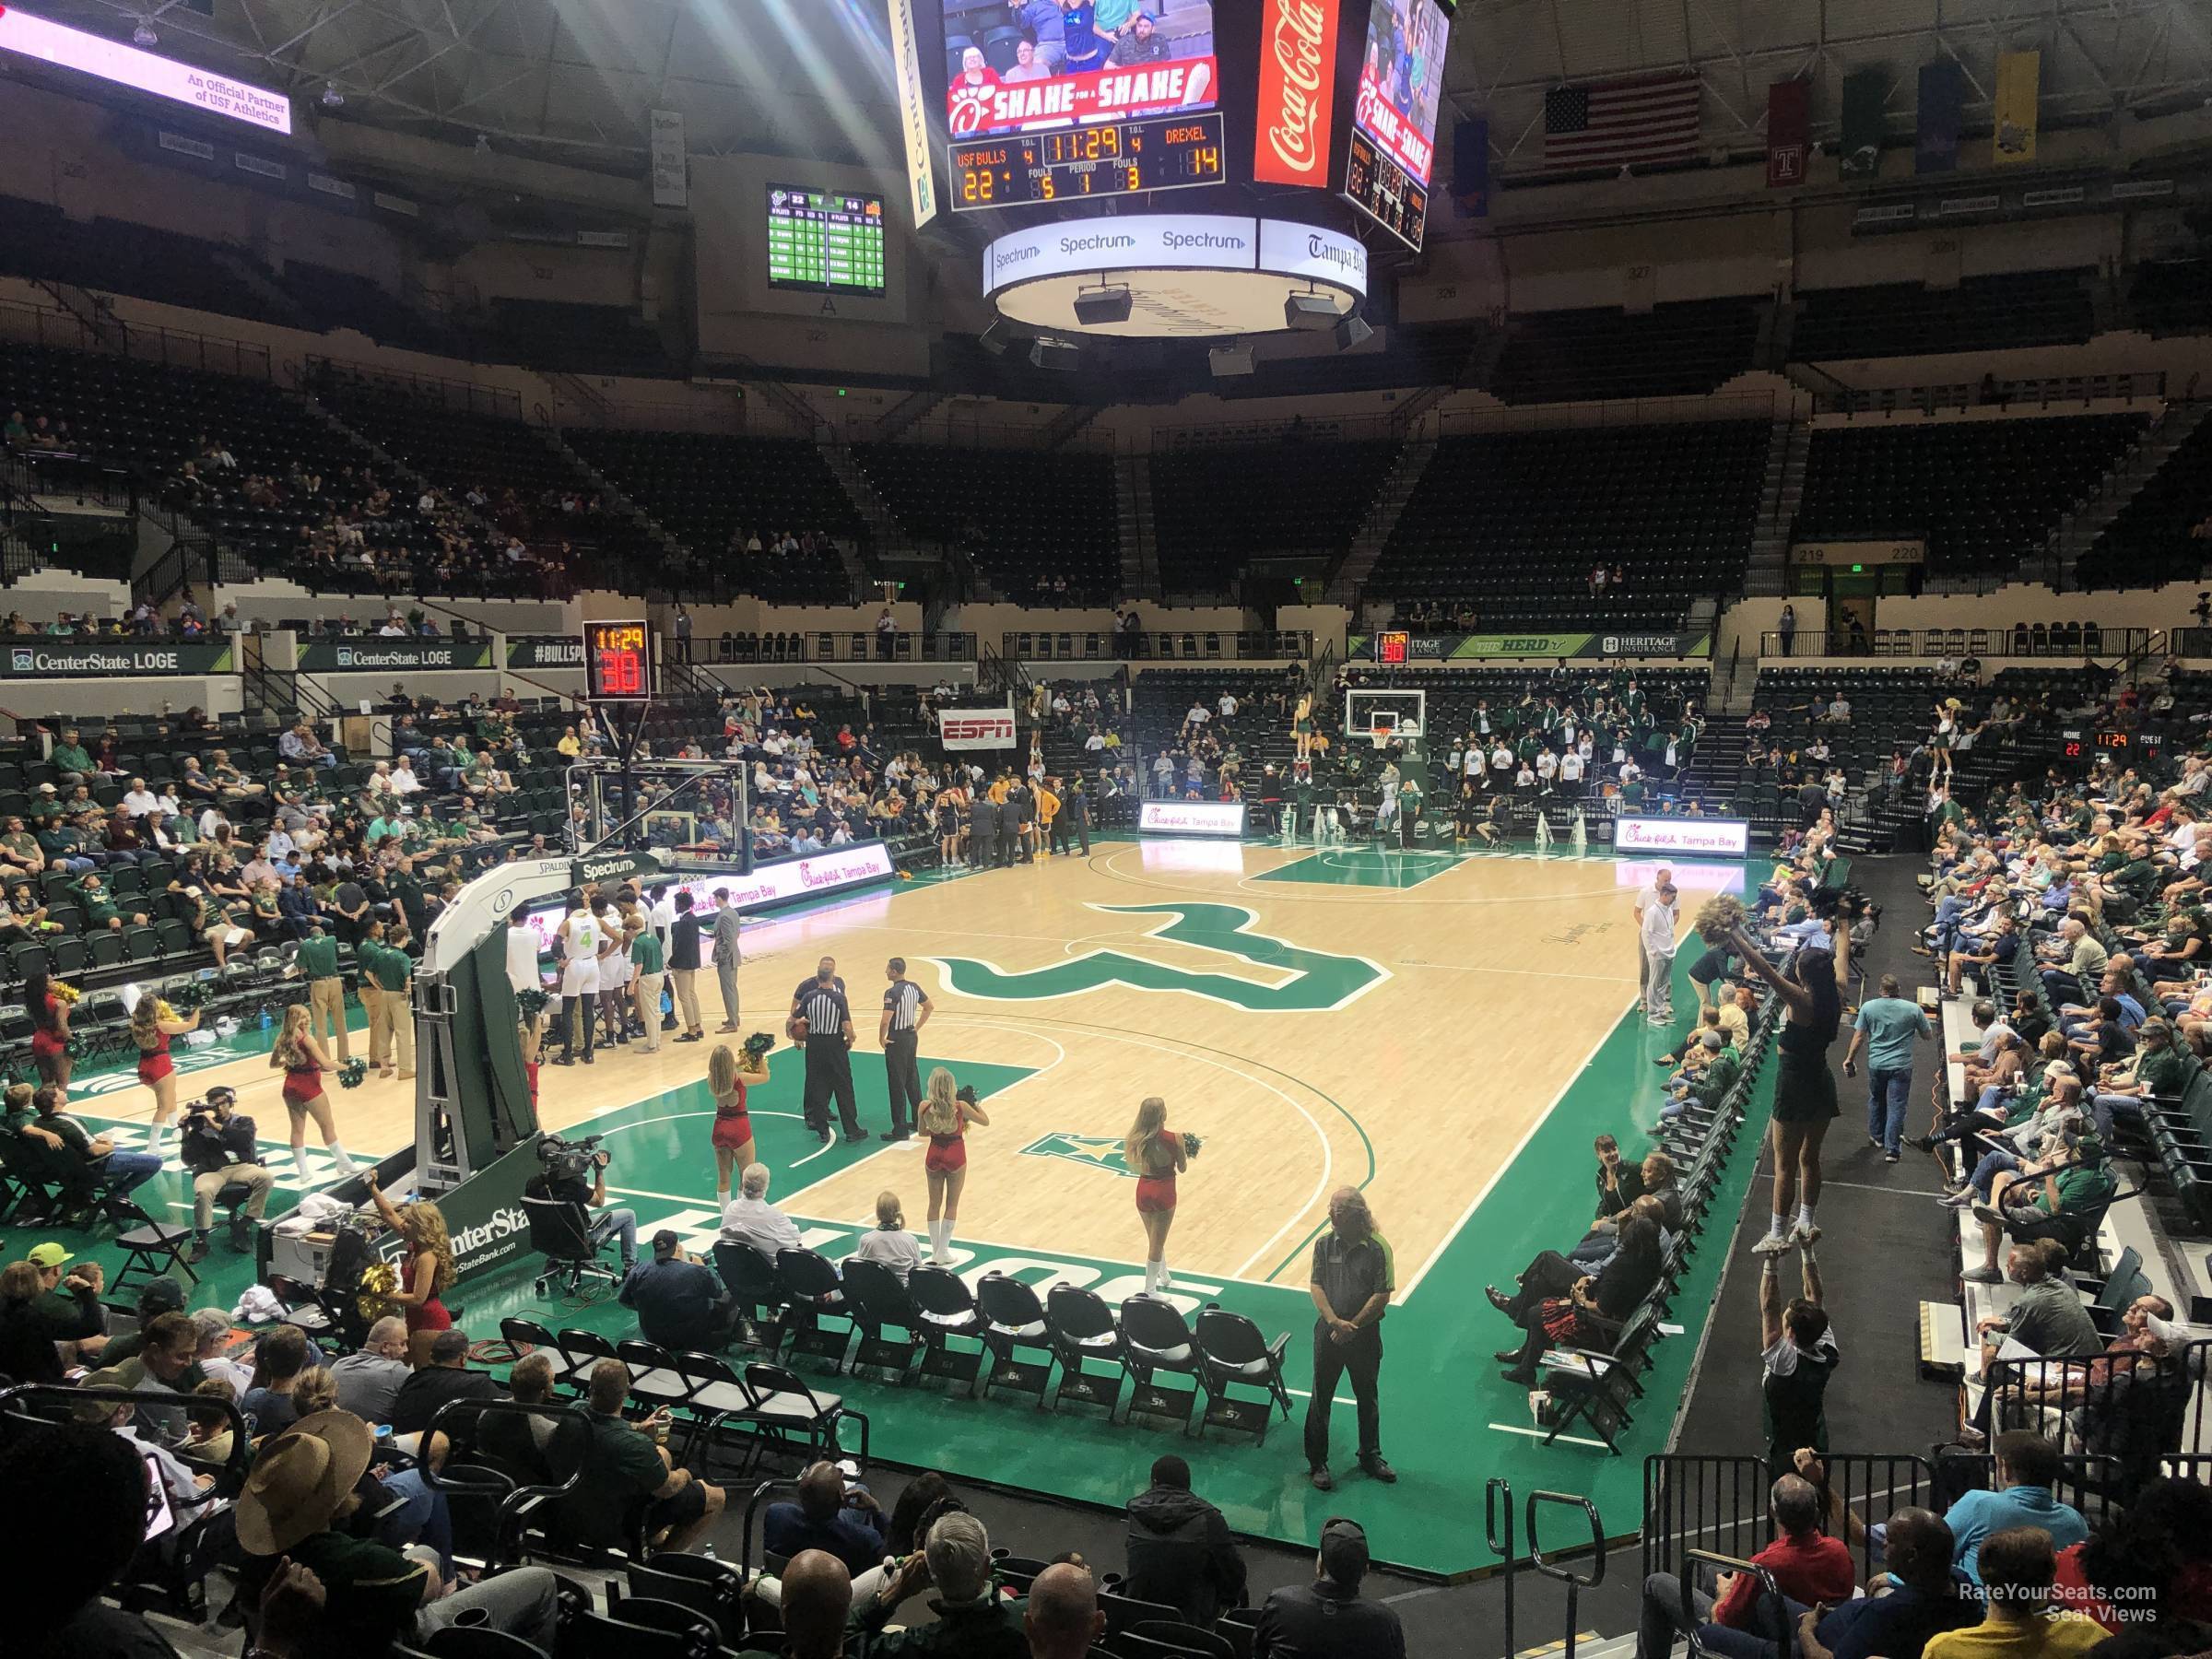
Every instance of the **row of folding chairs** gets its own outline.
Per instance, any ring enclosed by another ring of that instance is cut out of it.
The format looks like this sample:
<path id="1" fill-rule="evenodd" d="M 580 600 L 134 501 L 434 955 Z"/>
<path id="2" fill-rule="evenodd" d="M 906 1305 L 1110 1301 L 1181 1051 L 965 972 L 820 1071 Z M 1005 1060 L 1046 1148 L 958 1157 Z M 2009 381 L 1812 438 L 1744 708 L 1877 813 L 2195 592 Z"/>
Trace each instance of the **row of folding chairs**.
<path id="1" fill-rule="evenodd" d="M 1282 1371 L 1288 1334 L 1267 1340 L 1251 1319 L 1208 1303 L 1191 1323 L 1169 1299 L 1148 1294 L 1127 1298 L 1116 1312 L 1094 1290 L 1056 1283 L 1042 1295 L 1028 1282 L 999 1273 L 985 1274 L 972 1293 L 960 1277 L 943 1267 L 917 1266 L 904 1284 L 882 1264 L 848 1260 L 841 1270 L 815 1251 L 784 1250 L 773 1264 L 748 1244 L 717 1244 L 716 1264 L 757 1347 L 824 1360 L 834 1373 L 853 1368 L 887 1371 L 899 1384 L 925 1379 L 967 1386 L 971 1398 L 1008 1392 L 1054 1410 L 1068 1403 L 1105 1408 L 1109 1418 L 1171 1421 L 1190 1432 L 1193 1408 L 1204 1402 L 1196 1430 L 1218 1426 L 1265 1439 L 1274 1406 L 1288 1419 L 1291 1405 Z"/>

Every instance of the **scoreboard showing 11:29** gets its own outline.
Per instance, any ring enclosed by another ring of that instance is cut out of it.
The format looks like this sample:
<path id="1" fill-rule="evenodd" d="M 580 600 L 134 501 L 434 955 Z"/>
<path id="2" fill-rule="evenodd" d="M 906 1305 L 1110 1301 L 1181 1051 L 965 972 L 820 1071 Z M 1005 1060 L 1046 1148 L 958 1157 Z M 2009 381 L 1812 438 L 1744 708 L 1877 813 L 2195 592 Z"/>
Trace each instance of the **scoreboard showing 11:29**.
<path id="1" fill-rule="evenodd" d="M 1097 124 L 1053 131 L 1013 134 L 952 145 L 953 206 L 960 210 L 1059 202 L 1217 183 L 1224 178 L 1222 116 L 1218 111 L 1194 114 Z"/>

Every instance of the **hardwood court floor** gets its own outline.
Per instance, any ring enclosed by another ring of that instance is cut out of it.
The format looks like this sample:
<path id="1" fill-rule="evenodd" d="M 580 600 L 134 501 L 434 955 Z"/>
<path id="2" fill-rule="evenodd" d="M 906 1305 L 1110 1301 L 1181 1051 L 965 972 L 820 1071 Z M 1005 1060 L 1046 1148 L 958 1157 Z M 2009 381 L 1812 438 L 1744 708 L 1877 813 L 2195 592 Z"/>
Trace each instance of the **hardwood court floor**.
<path id="1" fill-rule="evenodd" d="M 1112 1303 L 1141 1288 L 1142 1237 L 1118 1143 L 1143 1095 L 1164 1095 L 1173 1124 L 1206 1139 L 1187 1176 L 1169 1254 L 1186 1312 L 1217 1300 L 1292 1336 L 1291 1384 L 1308 1381 L 1306 1264 L 1335 1185 L 1364 1188 L 1395 1252 L 1399 1304 L 1385 1326 L 1384 1447 L 1405 1478 L 1393 1488 L 1350 1477 L 1328 1499 L 1305 1485 L 1296 1422 L 1277 1422 L 1265 1446 L 1118 1425 L 1070 1409 L 1045 1433 L 1025 1404 L 949 1402 L 936 1389 L 833 1381 L 875 1418 L 877 1454 L 1093 1501 L 1121 1502 L 1160 1449 L 1182 1443 L 1200 1465 L 1200 1485 L 1240 1529 L 1309 1543 L 1321 1516 L 1343 1512 L 1368 1522 L 1379 1558 L 1432 1571 L 1465 1571 L 1489 1559 L 1471 1519 L 1487 1476 L 1594 1495 L 1615 1533 L 1636 1524 L 1638 1454 L 1661 1445 L 1720 1266 L 1709 1246 L 1675 1305 L 1687 1331 L 1662 1344 L 1647 1402 L 1619 1459 L 1592 1442 L 1537 1446 L 1524 1394 L 1500 1380 L 1488 1353 L 1514 1335 L 1480 1296 L 1543 1247 L 1571 1244 L 1590 1215 L 1590 1136 L 1611 1130 L 1633 1154 L 1656 1112 L 1664 1036 L 1629 1013 L 1635 988 L 1629 895 L 1649 872 L 1626 862 L 1164 842 L 1100 842 L 1090 857 L 911 885 L 747 927 L 742 1028 L 779 1030 L 792 990 L 821 953 L 837 955 L 865 1031 L 853 1065 L 870 1133 L 887 1122 L 874 1030 L 884 959 L 900 953 L 937 1004 L 922 1053 L 978 1087 L 994 1122 L 974 1131 L 959 1238 L 960 1270 L 1088 1284 Z M 704 1246 L 715 1225 L 702 1044 L 665 1044 L 542 1073 L 544 1123 L 609 1132 L 617 1200 Z M 847 1253 L 888 1186 L 921 1231 L 925 1198 L 917 1147 L 820 1147 L 797 1120 L 802 1057 L 784 1048 L 752 1101 L 774 1197 L 828 1255 Z M 387 1151 L 408 1135 L 410 1094 L 374 1081 L 334 1096 L 353 1150 Z M 191 1091 L 224 1074 L 243 1083 L 265 1138 L 282 1135 L 276 1077 L 261 1056 L 195 1055 Z M 472 1328 L 531 1307 L 528 1276 L 514 1272 L 464 1288 Z M 142 1120 L 148 1098 L 122 1072 L 88 1112 Z M 547 1323 L 628 1330 L 625 1312 L 606 1305 L 535 1309 Z M 1706 890 L 1742 880 L 1735 866 L 1678 867 L 1686 920 Z M 1348 1389 L 1334 1438 L 1338 1470 L 1351 1463 Z M 710 976 L 701 976 L 710 1027 L 719 1014 Z M 218 1253 L 217 1279 L 244 1264 Z"/>

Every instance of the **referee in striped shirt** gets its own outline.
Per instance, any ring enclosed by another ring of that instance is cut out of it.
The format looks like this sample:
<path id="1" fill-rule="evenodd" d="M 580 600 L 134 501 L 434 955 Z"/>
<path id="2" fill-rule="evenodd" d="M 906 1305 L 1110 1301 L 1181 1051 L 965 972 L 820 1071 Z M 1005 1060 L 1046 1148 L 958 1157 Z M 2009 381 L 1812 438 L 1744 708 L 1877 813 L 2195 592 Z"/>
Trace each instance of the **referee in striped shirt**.
<path id="1" fill-rule="evenodd" d="M 884 1053 L 891 1128 L 881 1136 L 888 1141 L 902 1141 L 910 1137 L 922 1092 L 917 1062 L 918 1032 L 933 1012 L 934 1004 L 919 985 L 905 977 L 907 965 L 902 958 L 892 958 L 887 963 L 888 986 L 884 995 L 878 1037 Z"/>
<path id="2" fill-rule="evenodd" d="M 794 994 L 789 1017 L 794 1036 L 798 1020 L 806 1021 L 803 1114 L 807 1127 L 815 1131 L 823 1146 L 831 1143 L 828 1107 L 833 1095 L 840 1110 L 845 1138 L 852 1143 L 865 1139 L 858 1119 L 849 1053 L 853 1040 L 852 1018 L 843 983 L 835 972 L 835 959 L 826 956 L 819 960 L 815 977 L 800 982 Z"/>

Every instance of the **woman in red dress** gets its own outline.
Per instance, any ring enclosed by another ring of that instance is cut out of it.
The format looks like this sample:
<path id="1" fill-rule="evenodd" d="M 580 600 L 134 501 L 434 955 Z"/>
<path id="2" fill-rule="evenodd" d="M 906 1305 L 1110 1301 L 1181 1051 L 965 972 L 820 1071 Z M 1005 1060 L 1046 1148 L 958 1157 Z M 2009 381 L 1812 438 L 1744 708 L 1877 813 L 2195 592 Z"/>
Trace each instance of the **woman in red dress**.
<path id="1" fill-rule="evenodd" d="M 302 1002 L 286 1009 L 282 1030 L 271 1050 L 270 1067 L 285 1071 L 282 1097 L 289 1118 L 290 1143 L 296 1178 L 305 1186 L 304 1144 L 306 1123 L 312 1116 L 340 1173 L 350 1178 L 359 1171 L 336 1136 L 333 1113 L 321 1078 L 331 1062 L 309 1030 L 310 1006 Z"/>
<path id="2" fill-rule="evenodd" d="M 969 1124 L 989 1125 L 990 1120 L 971 1089 L 956 1090 L 952 1075 L 942 1066 L 932 1070 L 915 1120 L 916 1129 L 928 1139 L 925 1170 L 929 1198 L 929 1225 L 932 1265 L 949 1265 L 952 1233 L 965 1181 L 967 1156 L 965 1139 Z"/>
<path id="3" fill-rule="evenodd" d="M 456 1274 L 447 1225 L 438 1206 L 425 1199 L 395 1207 L 379 1185 L 373 1168 L 367 1177 L 368 1192 L 382 1218 L 405 1240 L 406 1254 L 400 1285 L 389 1298 L 404 1315 L 409 1334 L 410 1362 L 418 1368 L 427 1363 L 429 1345 L 438 1333 L 452 1327 L 452 1318 L 441 1297 Z"/>
<path id="4" fill-rule="evenodd" d="M 747 1105 L 747 1089 L 769 1081 L 764 1057 L 747 1070 L 736 1053 L 725 1044 L 718 1044 L 710 1056 L 707 1081 L 715 1107 L 712 1141 L 716 1161 L 716 1202 L 718 1214 L 730 1204 L 733 1169 L 740 1171 L 755 1160 L 755 1140 Z"/>
<path id="5" fill-rule="evenodd" d="M 1176 1176 L 1187 1167 L 1187 1155 L 1182 1136 L 1166 1126 L 1166 1106 L 1162 1097 L 1149 1097 L 1142 1101 L 1135 1122 L 1124 1139 L 1124 1164 L 1138 1174 L 1135 1205 L 1147 1236 L 1146 1291 L 1168 1288 L 1172 1283 L 1165 1258 L 1165 1249 L 1177 1202 Z"/>
<path id="6" fill-rule="evenodd" d="M 176 1085 L 173 1062 L 170 1051 L 171 1038 L 196 1029 L 201 1016 L 196 1009 L 188 1019 L 178 1020 L 159 997 L 149 992 L 142 994 L 131 1011 L 131 1034 L 139 1052 L 137 1073 L 139 1081 L 153 1092 L 155 1102 L 147 1149 L 159 1157 L 176 1107 Z"/>
<path id="7" fill-rule="evenodd" d="M 26 973 L 23 988 L 23 1005 L 33 1025 L 31 1046 L 34 1060 L 42 1080 L 67 1089 L 74 1064 L 69 1049 L 68 1003 L 53 993 L 47 971 L 34 968 Z"/>

